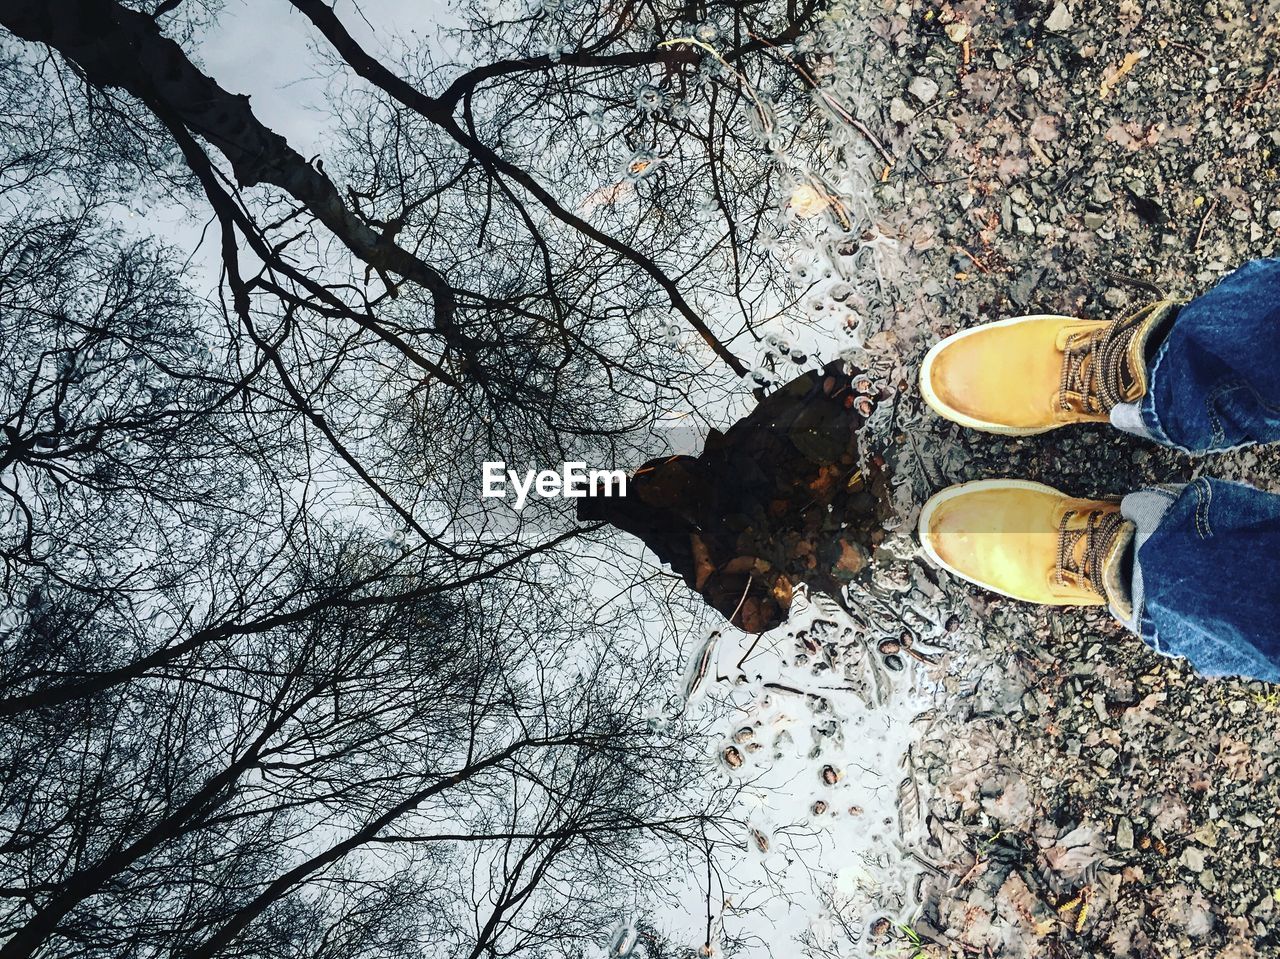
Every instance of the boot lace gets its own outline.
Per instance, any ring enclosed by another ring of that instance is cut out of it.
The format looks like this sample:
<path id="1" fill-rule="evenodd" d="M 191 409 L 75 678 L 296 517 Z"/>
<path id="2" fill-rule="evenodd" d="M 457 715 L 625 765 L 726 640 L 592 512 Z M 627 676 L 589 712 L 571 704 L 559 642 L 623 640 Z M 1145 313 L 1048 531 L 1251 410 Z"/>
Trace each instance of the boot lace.
<path id="1" fill-rule="evenodd" d="M 1121 318 L 1098 330 L 1073 334 L 1066 342 L 1058 396 L 1063 411 L 1073 410 L 1072 399 L 1077 398 L 1084 412 L 1091 414 L 1108 414 L 1113 407 L 1125 401 L 1125 383 L 1133 378 L 1128 357 L 1129 348 L 1147 314 L 1141 313 L 1135 316 Z"/>
<path id="2" fill-rule="evenodd" d="M 1078 580 L 1082 586 L 1106 598 L 1103 587 L 1103 568 L 1108 549 L 1125 521 L 1119 510 L 1067 510 L 1059 524 L 1058 544 L 1055 574 L 1058 585 L 1065 585 L 1068 577 Z M 1075 529 L 1068 528 L 1072 519 L 1083 513 L 1086 518 L 1085 526 Z M 1077 561 L 1076 555 L 1082 539 L 1085 547 Z"/>

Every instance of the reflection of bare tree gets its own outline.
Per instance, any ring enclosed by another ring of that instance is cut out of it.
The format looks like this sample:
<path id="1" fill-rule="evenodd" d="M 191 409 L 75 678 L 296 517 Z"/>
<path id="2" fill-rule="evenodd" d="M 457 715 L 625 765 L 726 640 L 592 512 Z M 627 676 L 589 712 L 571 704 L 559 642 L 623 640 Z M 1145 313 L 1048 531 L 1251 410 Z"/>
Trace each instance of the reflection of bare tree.
<path id="1" fill-rule="evenodd" d="M 759 323 L 773 312 L 771 261 L 748 242 L 777 209 L 768 150 L 791 129 L 778 118 L 809 103 L 775 50 L 808 27 L 815 4 L 767 10 L 624 4 L 602 19 L 596 4 L 541 10 L 522 23 L 471 16 L 474 59 L 463 68 L 434 64 L 418 50 L 384 63 L 360 48 L 330 5 L 299 0 L 294 5 L 325 41 L 335 68 L 358 80 L 339 104 L 342 145 L 310 162 L 259 120 L 250 103 L 196 66 L 202 3 L 16 0 L 0 5 L 0 24 L 28 45 L 3 61 L 0 157 L 0 496 L 4 498 L 0 721 L 0 955 L 95 954 L 390 956 L 565 952 L 594 949 L 625 905 L 643 911 L 673 870 L 700 873 L 741 837 L 726 815 L 734 790 L 704 784 L 703 731 L 687 720 L 645 722 L 671 663 L 627 630 L 672 616 L 638 588 L 605 604 L 564 545 L 584 532 L 556 506 L 514 517 L 482 510 L 475 492 L 481 459 L 634 461 L 662 412 L 738 385 Z M 222 281 L 213 306 L 192 295 L 179 253 L 114 231 L 111 208 L 141 192 L 178 193 L 209 221 Z"/>
<path id="2" fill-rule="evenodd" d="M 780 78 L 788 74 L 763 54 L 796 36 L 815 11 L 809 4 L 779 15 L 733 10 L 716 57 L 681 39 L 689 29 L 686 7 L 635 7 L 601 19 L 595 6 L 558 10 L 553 24 L 476 19 L 471 26 L 476 46 L 505 57 L 456 75 L 445 87 L 431 64 L 407 64 L 400 73 L 365 52 L 328 4 L 303 0 L 293 4 L 322 34 L 339 60 L 373 89 L 352 102 L 349 134 L 356 151 L 340 159 L 350 184 L 343 190 L 320 164 L 310 164 L 257 119 L 247 99 L 232 95 L 196 68 L 155 18 L 108 0 L 85 3 L 9 3 L 2 20 L 17 36 L 50 44 L 96 89 L 126 91 L 170 130 L 212 204 L 238 241 L 268 266 L 262 277 L 246 278 L 237 311 L 263 296 L 312 317 L 343 317 L 387 345 L 432 381 L 457 390 L 465 379 L 492 405 L 567 404 L 568 373 L 613 365 L 646 379 L 654 373 L 615 338 L 622 329 L 644 341 L 645 323 L 660 313 L 679 317 L 736 374 L 746 369 L 689 296 L 715 294 L 738 304 L 741 334 L 750 324 L 763 262 L 737 241 L 756 229 L 770 205 L 758 162 L 759 143 L 732 116 L 745 105 L 771 131 L 767 107 L 739 79 L 736 66 L 766 61 Z M 361 289 L 320 281 L 296 261 L 310 219 L 323 226 L 365 270 Z M 539 26 L 575 40 L 575 48 L 555 55 L 529 56 Z M 259 184 L 275 186 L 288 200 L 264 216 L 240 190 Z M 631 118 L 612 138 L 587 135 L 593 124 L 616 124 L 618 114 Z M 227 161 L 237 189 L 215 167 L 215 155 Z M 620 144 L 633 156 L 614 157 Z"/>
<path id="3" fill-rule="evenodd" d="M 813 22 L 814 3 L 774 9 L 623 5 L 602 18 L 597 4 L 558 4 L 520 21 L 472 12 L 467 33 L 477 61 L 460 72 L 417 52 L 400 63 L 384 63 L 362 48 L 329 4 L 301 0 L 293 5 L 324 37 L 336 68 L 360 79 L 343 104 L 345 150 L 311 164 L 257 118 L 250 103 L 199 70 L 173 35 L 184 36 L 182 5 L 161 4 L 154 17 L 111 0 L 7 3 L 0 19 L 18 37 L 47 44 L 130 131 L 153 138 L 156 126 L 214 213 L 221 236 L 228 318 L 280 404 L 307 417 L 310 431 L 417 539 L 442 549 L 414 512 L 424 476 L 404 474 L 404 457 L 387 457 L 369 437 L 386 434 L 352 413 L 353 404 L 376 407 L 406 453 L 428 429 L 435 445 L 428 468 L 441 480 L 449 465 L 474 467 L 476 450 L 514 462 L 558 460 L 567 454 L 633 461 L 640 428 L 696 390 L 699 397 L 736 384 L 759 322 L 781 309 L 770 283 L 777 270 L 765 251 L 747 241 L 768 228 L 778 206 L 767 149 L 793 148 L 802 126 L 779 118 L 812 109 L 795 64 L 779 51 Z M 671 349 L 682 330 L 693 334 L 686 354 Z M 389 397 L 369 384 L 395 384 Z"/>
<path id="4" fill-rule="evenodd" d="M 657 887 L 682 854 L 699 854 L 702 825 L 723 815 L 726 796 L 707 804 L 690 791 L 700 772 L 700 735 L 687 724 L 651 728 L 639 720 L 666 668 L 658 658 L 620 655 L 593 624 L 574 623 L 532 583 L 443 579 L 434 560 L 346 527 L 281 495 L 307 454 L 282 416 L 256 407 L 252 376 L 215 350 L 163 248 L 121 241 L 89 214 L 0 224 L 0 327 L 4 332 L 4 434 L 0 488 L 5 496 L 3 657 L 0 918 L 6 957 L 73 949 L 106 956 L 163 949 L 189 955 L 361 954 L 416 949 L 426 928 L 455 954 L 596 942 L 619 908 Z M 589 880 L 593 898 L 572 892 Z"/>

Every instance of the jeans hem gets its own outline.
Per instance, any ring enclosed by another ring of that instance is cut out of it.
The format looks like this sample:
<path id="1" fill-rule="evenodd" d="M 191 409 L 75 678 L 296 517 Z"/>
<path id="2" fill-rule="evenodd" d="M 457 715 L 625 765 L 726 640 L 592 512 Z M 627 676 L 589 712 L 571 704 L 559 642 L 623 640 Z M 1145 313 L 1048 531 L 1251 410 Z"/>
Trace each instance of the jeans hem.
<path id="1" fill-rule="evenodd" d="M 1149 438 L 1161 444 L 1192 455 L 1197 452 L 1175 442 L 1171 439 L 1161 423 L 1154 402 L 1156 384 L 1160 366 L 1166 355 L 1170 345 L 1170 337 L 1166 336 L 1157 351 L 1148 371 L 1147 389 L 1140 402 L 1138 410 L 1143 424 L 1150 433 Z"/>
<path id="2" fill-rule="evenodd" d="M 1120 615 L 1116 606 L 1111 604 L 1112 614 L 1128 629 L 1142 637 L 1150 645 L 1158 650 L 1153 623 L 1150 628 L 1151 640 L 1142 627 L 1147 623 L 1144 614 L 1144 583 L 1140 560 L 1140 549 L 1156 531 L 1181 491 L 1181 486 L 1168 485 L 1140 490 L 1124 497 L 1121 502 L 1121 516 L 1134 524 L 1134 535 L 1132 548 L 1132 571 L 1129 586 L 1130 616 L 1126 618 Z"/>

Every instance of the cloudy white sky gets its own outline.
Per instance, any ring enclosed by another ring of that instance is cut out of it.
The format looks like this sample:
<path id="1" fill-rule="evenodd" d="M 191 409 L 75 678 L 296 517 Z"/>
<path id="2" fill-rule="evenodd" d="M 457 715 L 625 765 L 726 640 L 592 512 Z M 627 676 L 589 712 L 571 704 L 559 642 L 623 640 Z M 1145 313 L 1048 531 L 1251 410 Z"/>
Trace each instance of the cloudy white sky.
<path id="1" fill-rule="evenodd" d="M 195 52 L 209 73 L 230 91 L 250 95 L 255 110 L 268 126 L 285 136 L 298 151 L 309 157 L 322 151 L 328 119 L 322 110 L 327 81 L 312 45 L 317 34 L 287 0 L 226 0 L 224 9 Z M 441 0 L 338 0 L 334 7 L 349 30 L 373 53 L 394 53 L 405 45 L 428 40 L 442 56 L 449 56 L 447 40 L 440 36 L 441 28 L 458 25 L 451 4 Z"/>
<path id="2" fill-rule="evenodd" d="M 821 796 L 839 810 L 861 810 L 857 815 L 839 811 L 801 846 L 763 856 L 750 852 L 732 867 L 731 888 L 723 888 L 725 914 L 717 917 L 736 933 L 756 937 L 762 951 L 784 956 L 804 934 L 825 945 L 840 939 L 836 915 L 843 907 L 864 921 L 890 900 L 899 904 L 889 912 L 904 921 L 911 919 L 909 887 L 915 871 L 896 843 L 894 788 L 901 774 L 899 762 L 915 732 L 909 720 L 921 707 L 926 692 L 913 682 L 889 685 L 882 702 L 870 709 L 852 693 L 833 695 L 833 713 L 843 732 L 816 761 L 811 729 L 817 721 L 803 702 L 765 697 L 753 702 L 754 684 L 735 703 L 719 702 L 727 735 L 747 715 L 758 717 L 769 752 L 756 763 L 759 776 L 742 816 L 757 829 L 808 827 L 811 804 L 820 791 L 811 766 L 826 761 L 860 772 Z M 249 95 L 258 117 L 306 157 L 327 155 L 331 122 L 325 105 L 332 83 L 349 81 L 349 72 L 333 79 L 316 50 L 318 34 L 287 0 L 226 0 L 222 14 L 188 51 L 227 91 Z M 335 7 L 344 24 L 371 53 L 394 65 L 403 50 L 428 41 L 439 60 L 457 59 L 441 30 L 458 24 L 452 5 L 442 0 L 337 0 Z M 693 877 L 663 918 L 673 930 L 683 927 L 693 945 L 701 934 L 705 890 L 701 875 Z M 198 244 L 203 223 L 182 211 L 168 217 L 162 202 L 151 224 L 189 250 Z M 196 256 L 211 286 L 217 282 L 217 252 L 208 235 Z M 727 629 L 717 666 L 733 672 L 739 634 Z M 766 655 L 750 667 L 771 673 L 781 665 L 778 656 Z M 802 338 L 800 344 L 809 353 L 833 351 L 831 343 Z M 708 743 L 708 753 L 719 754 L 724 742 Z M 794 642 L 781 635 L 779 644 L 786 649 Z M 788 677 L 803 688 L 805 677 Z M 615 588 L 604 582 L 604 594 Z"/>

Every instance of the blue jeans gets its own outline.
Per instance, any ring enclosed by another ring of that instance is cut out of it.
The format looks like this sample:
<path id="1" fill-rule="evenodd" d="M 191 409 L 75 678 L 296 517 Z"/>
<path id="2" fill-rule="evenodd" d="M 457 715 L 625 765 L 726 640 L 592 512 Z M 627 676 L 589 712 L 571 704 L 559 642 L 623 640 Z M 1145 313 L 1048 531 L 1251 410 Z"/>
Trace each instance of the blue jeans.
<path id="1" fill-rule="evenodd" d="M 1182 487 L 1142 491 L 1123 500 L 1122 511 L 1135 522 L 1134 622 L 1129 623 L 1150 646 L 1163 653 L 1184 657 L 1204 675 L 1240 675 L 1280 683 L 1280 496 L 1238 483 L 1202 478 Z M 1250 262 L 1180 309 L 1149 360 L 1149 388 L 1135 408 L 1113 412 L 1113 421 L 1131 431 L 1190 453 L 1220 451 L 1250 444 L 1280 441 L 1280 258 Z"/>

